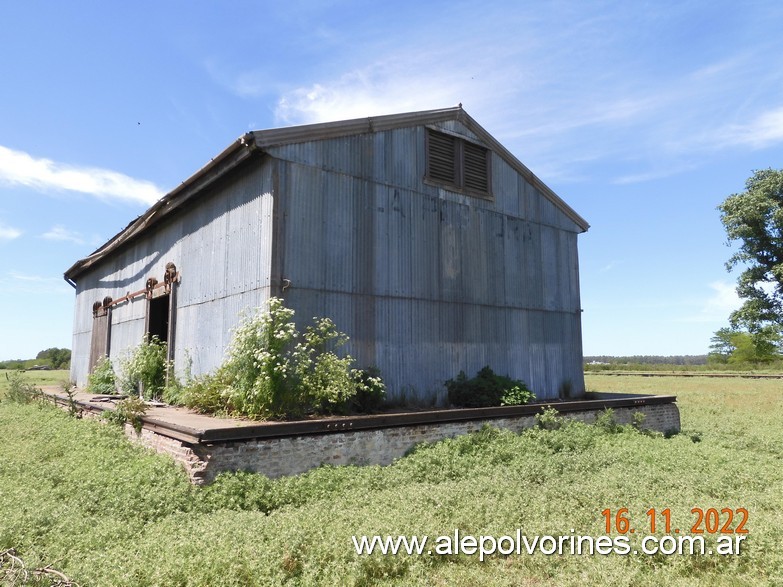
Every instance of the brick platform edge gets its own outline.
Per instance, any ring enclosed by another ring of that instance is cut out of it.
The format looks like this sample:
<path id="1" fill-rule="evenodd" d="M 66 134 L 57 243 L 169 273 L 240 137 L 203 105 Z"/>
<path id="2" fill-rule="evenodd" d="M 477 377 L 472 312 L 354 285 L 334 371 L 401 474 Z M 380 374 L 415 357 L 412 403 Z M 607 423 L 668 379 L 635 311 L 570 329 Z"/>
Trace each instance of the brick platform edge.
<path id="1" fill-rule="evenodd" d="M 535 425 L 535 414 L 508 417 L 498 417 L 460 421 L 447 421 L 341 432 L 331 432 L 215 442 L 188 443 L 145 428 L 139 434 L 128 424 L 125 429 L 128 436 L 135 442 L 170 456 L 183 465 L 194 484 L 210 483 L 218 473 L 226 471 L 249 471 L 261 473 L 271 478 L 299 474 L 324 464 L 337 465 L 388 465 L 419 443 L 429 443 L 479 430 L 485 425 L 517 431 Z M 645 414 L 644 428 L 667 433 L 680 432 L 680 413 L 672 397 L 670 402 L 628 407 L 613 407 L 617 423 L 630 424 L 633 413 L 638 412 Z M 603 411 L 603 407 L 562 413 L 567 417 L 590 423 Z"/>

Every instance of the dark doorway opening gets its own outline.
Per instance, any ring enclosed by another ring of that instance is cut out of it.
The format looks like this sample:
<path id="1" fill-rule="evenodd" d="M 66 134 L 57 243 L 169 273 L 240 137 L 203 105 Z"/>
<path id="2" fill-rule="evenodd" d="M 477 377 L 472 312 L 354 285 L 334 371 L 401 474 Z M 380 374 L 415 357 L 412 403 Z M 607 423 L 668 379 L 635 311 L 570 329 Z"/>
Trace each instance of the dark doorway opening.
<path id="1" fill-rule="evenodd" d="M 168 342 L 169 335 L 170 295 L 164 295 L 149 300 L 148 315 L 148 326 L 147 331 L 150 338 L 156 335 L 161 342 Z"/>

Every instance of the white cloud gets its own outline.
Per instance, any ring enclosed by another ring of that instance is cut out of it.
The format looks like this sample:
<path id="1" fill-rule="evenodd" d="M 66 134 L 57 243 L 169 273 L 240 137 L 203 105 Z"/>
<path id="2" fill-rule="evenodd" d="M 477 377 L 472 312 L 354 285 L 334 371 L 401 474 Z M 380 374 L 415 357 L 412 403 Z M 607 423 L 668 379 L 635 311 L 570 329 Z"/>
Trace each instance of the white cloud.
<path id="1" fill-rule="evenodd" d="M 728 319 L 730 314 L 741 306 L 742 302 L 736 292 L 736 284 L 723 281 L 714 281 L 707 285 L 712 290 L 712 294 L 705 300 L 699 313 L 691 316 L 684 320 L 684 322 L 723 322 L 728 323 Z"/>
<path id="2" fill-rule="evenodd" d="M 26 282 L 41 282 L 50 281 L 55 278 L 48 278 L 36 275 L 33 275 L 22 273 L 15 271 L 11 271 L 7 274 L 13 279 Z"/>
<path id="3" fill-rule="evenodd" d="M 764 111 L 746 124 L 733 124 L 725 126 L 716 133 L 716 144 L 723 147 L 739 145 L 759 149 L 774 145 L 783 142 L 783 106 Z"/>
<path id="4" fill-rule="evenodd" d="M 48 240 L 73 242 L 75 244 L 82 245 L 86 242 L 80 233 L 75 231 L 71 231 L 62 225 L 56 225 L 48 231 L 42 234 L 41 237 Z"/>
<path id="5" fill-rule="evenodd" d="M 709 286 L 713 291 L 713 295 L 707 299 L 703 312 L 709 314 L 722 314 L 728 316 L 729 313 L 739 308 L 742 303 L 736 291 L 736 283 L 721 281 L 716 281 L 709 284 Z"/>
<path id="6" fill-rule="evenodd" d="M 22 235 L 22 231 L 6 224 L 0 221 L 0 241 L 7 240 L 12 240 L 17 238 Z"/>
<path id="7" fill-rule="evenodd" d="M 641 173 L 624 175 L 611 182 L 617 185 L 623 185 L 646 182 L 671 177 L 687 171 L 693 170 L 696 165 L 688 164 L 683 165 L 674 165 L 664 169 L 654 169 Z"/>
<path id="8" fill-rule="evenodd" d="M 451 80 L 433 76 L 418 77 L 401 72 L 397 66 L 379 63 L 360 70 L 351 71 L 330 82 L 316 83 L 306 87 L 300 87 L 286 93 L 279 99 L 275 112 L 276 118 L 283 123 L 307 123 L 340 120 L 382 114 L 420 110 L 458 105 L 461 92 L 458 84 Z"/>
<path id="9" fill-rule="evenodd" d="M 664 67 L 665 62 L 639 51 L 637 30 L 665 31 L 700 14 L 700 8 L 689 5 L 631 11 L 621 2 L 595 5 L 568 1 L 539 5 L 535 11 L 509 10 L 507 6 L 455 4 L 447 13 L 438 14 L 437 27 L 426 17 L 407 24 L 405 33 L 393 40 L 370 27 L 360 45 L 338 33 L 326 42 L 334 59 L 321 62 L 317 69 L 293 72 L 292 87 L 282 88 L 269 64 L 226 75 L 225 68 L 206 64 L 215 79 L 238 97 L 255 100 L 279 95 L 274 111 L 278 124 L 322 122 L 390 113 L 452 106 L 460 104 L 545 181 L 586 181 L 603 172 L 601 162 L 610 161 L 617 170 L 615 184 L 640 183 L 680 174 L 701 167 L 717 148 L 756 149 L 783 142 L 783 110 L 775 102 L 783 73 L 764 64 L 770 48 L 762 43 L 701 55 L 686 55 Z M 748 17 L 766 26 L 769 18 L 756 11 Z M 336 47 L 351 47 L 350 51 L 334 53 Z"/>
<path id="10" fill-rule="evenodd" d="M 618 262 L 613 260 L 599 270 L 601 271 L 599 272 L 604 273 L 613 270 L 618 264 Z"/>
<path id="11" fill-rule="evenodd" d="M 115 171 L 98 168 L 74 166 L 56 162 L 43 158 L 35 158 L 27 153 L 0 146 L 0 182 L 43 190 L 64 190 L 82 193 L 106 200 L 120 200 L 150 205 L 165 194 L 151 182 L 135 179 Z"/>
<path id="12" fill-rule="evenodd" d="M 73 294 L 72 288 L 66 284 L 63 278 L 55 277 L 48 277 L 32 274 L 23 273 L 15 271 L 8 271 L 5 278 L 0 278 L 0 285 L 3 291 L 30 294 Z"/>

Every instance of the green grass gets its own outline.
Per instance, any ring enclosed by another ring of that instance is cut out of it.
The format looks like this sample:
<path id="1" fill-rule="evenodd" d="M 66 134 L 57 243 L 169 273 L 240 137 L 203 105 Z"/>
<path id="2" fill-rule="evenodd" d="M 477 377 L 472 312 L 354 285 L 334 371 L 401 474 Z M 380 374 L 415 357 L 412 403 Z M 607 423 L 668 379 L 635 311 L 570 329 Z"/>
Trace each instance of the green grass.
<path id="1" fill-rule="evenodd" d="M 47 371 L 22 371 L 21 375 L 24 381 L 32 383 L 39 386 L 58 386 L 69 380 L 69 371 L 65 370 L 51 370 Z M 13 370 L 4 370 L 0 369 L 0 397 L 2 397 L 8 388 L 8 381 L 7 376 L 17 372 Z"/>
<path id="2" fill-rule="evenodd" d="M 585 373 L 624 372 L 658 372 L 720 374 L 771 374 L 778 375 L 783 373 L 783 361 L 776 361 L 768 364 L 759 364 L 747 363 L 719 364 L 715 363 L 699 365 L 685 365 L 658 363 L 614 363 L 584 364 Z"/>
<path id="3" fill-rule="evenodd" d="M 684 433 L 669 439 L 626 431 L 615 435 L 580 425 L 549 432 L 535 431 L 519 435 L 489 431 L 423 447 L 388 467 L 325 467 L 298 477 L 272 481 L 252 474 L 224 475 L 206 490 L 189 486 L 185 474 L 167 459 L 131 446 L 114 426 L 70 418 L 65 412 L 33 404 L 19 405 L 0 400 L 0 550 L 13 546 L 29 564 L 51 564 L 86 587 L 104 585 L 571 585 L 783 585 L 783 447 L 780 442 L 783 419 L 783 392 L 779 381 L 694 378 L 660 379 L 587 375 L 588 389 L 677 394 L 680 404 Z M 356 556 L 350 539 L 353 534 L 427 534 L 433 537 L 450 533 L 502 535 L 521 529 L 524 534 L 605 534 L 602 509 L 628 507 L 635 527 L 644 526 L 646 509 L 669 507 L 677 527 L 690 528 L 693 507 L 749 508 L 749 534 L 741 556 L 496 556 L 479 563 L 478 556 Z"/>

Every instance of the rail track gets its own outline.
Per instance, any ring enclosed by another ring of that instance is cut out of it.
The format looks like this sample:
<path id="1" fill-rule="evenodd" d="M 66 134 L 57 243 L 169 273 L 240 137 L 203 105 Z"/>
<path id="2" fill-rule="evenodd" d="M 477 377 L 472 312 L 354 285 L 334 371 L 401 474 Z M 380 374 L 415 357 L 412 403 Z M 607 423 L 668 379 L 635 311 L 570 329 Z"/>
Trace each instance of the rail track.
<path id="1" fill-rule="evenodd" d="M 695 377 L 718 378 L 739 378 L 762 379 L 783 379 L 783 374 L 734 373 L 712 373 L 690 372 L 634 372 L 630 371 L 626 372 L 608 371 L 585 371 L 585 374 L 616 376 L 664 377 Z"/>

